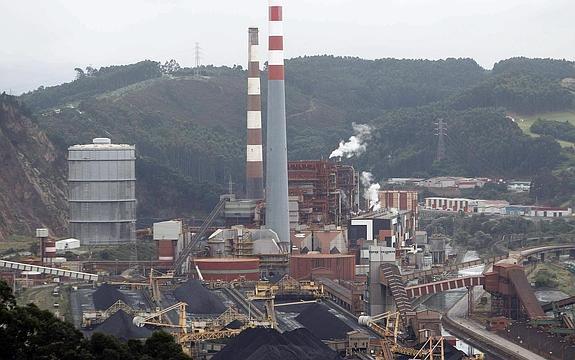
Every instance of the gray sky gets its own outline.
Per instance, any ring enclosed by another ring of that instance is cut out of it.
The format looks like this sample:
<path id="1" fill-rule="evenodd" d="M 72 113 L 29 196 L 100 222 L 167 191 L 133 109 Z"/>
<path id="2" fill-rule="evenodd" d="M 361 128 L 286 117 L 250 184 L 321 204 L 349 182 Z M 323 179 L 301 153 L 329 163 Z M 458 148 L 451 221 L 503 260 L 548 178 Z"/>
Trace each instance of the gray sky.
<path id="1" fill-rule="evenodd" d="M 74 79 L 73 67 L 91 65 L 97 67 L 113 64 L 125 64 L 147 59 L 163 61 L 173 58 L 185 66 L 194 64 L 194 43 L 200 42 L 203 64 L 245 64 L 247 55 L 247 26 L 260 26 L 260 41 L 264 43 L 267 30 L 267 0 L 256 0 L 0 0 L 0 89 L 16 94 L 44 85 L 51 85 Z M 285 0 L 284 7 L 286 57 L 320 54 L 348 55 L 371 59 L 384 57 L 407 58 L 423 58 L 470 57 L 486 68 L 491 68 L 495 61 L 515 56 L 544 57 L 575 59 L 575 0 Z"/>

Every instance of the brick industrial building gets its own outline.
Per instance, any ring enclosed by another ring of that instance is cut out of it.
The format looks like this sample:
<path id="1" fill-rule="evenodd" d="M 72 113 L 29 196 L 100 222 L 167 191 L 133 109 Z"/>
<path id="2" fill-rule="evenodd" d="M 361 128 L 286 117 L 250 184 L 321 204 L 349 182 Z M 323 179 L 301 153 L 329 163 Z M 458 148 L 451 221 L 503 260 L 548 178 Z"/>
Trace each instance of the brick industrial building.
<path id="1" fill-rule="evenodd" d="M 357 187 L 358 181 L 357 174 L 352 166 L 325 160 L 308 160 L 304 161 L 288 161 L 288 184 L 290 200 L 298 203 L 298 223 L 314 227 L 332 224 L 340 225 L 347 223 L 348 215 L 351 211 L 357 211 L 358 191 Z"/>

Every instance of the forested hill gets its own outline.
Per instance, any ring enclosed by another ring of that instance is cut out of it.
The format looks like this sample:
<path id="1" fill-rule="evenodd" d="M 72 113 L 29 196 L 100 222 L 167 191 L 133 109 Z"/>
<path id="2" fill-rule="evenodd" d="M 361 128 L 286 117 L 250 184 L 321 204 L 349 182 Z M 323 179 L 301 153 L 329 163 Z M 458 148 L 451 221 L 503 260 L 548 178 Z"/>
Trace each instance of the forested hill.
<path id="1" fill-rule="evenodd" d="M 515 58 L 500 62 L 489 72 L 470 59 L 422 60 L 401 60 L 393 59 L 365 60 L 351 57 L 311 56 L 286 61 L 286 84 L 289 158 L 294 159 L 326 158 L 341 140 L 352 135 L 351 122 L 372 125 L 374 129 L 365 154 L 350 161 L 361 169 L 372 171 L 378 177 L 446 174 L 461 175 L 529 177 L 545 169 L 552 169 L 567 161 L 558 143 L 549 136 L 534 138 L 524 135 L 508 113 L 522 114 L 571 109 L 573 105 L 573 90 L 565 86 L 575 75 L 574 63 L 560 60 Z M 161 64 L 150 60 L 135 64 L 94 69 L 77 69 L 79 79 L 63 85 L 38 89 L 20 97 L 33 110 L 39 123 L 60 149 L 99 136 L 109 136 L 116 142 L 136 143 L 139 156 L 138 179 L 158 183 L 158 190 L 146 188 L 147 195 L 140 205 L 139 213 L 154 219 L 170 214 L 163 203 L 154 202 L 153 192 L 161 189 L 175 193 L 185 190 L 179 210 L 188 213 L 209 209 L 231 179 L 235 187 L 242 188 L 244 180 L 246 73 L 241 67 L 202 67 L 198 78 L 192 69 L 182 68 L 175 62 Z M 437 138 L 434 129 L 440 117 L 448 124 L 447 160 L 439 164 L 433 162 Z M 262 87 L 265 113 L 266 82 L 263 78 Z"/>

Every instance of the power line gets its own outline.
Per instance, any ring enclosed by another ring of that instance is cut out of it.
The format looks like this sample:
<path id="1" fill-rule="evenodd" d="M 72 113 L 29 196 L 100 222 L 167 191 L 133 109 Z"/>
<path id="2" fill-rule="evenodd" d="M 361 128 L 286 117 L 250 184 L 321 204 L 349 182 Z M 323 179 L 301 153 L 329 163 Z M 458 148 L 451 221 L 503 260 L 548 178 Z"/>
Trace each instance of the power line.
<path id="1" fill-rule="evenodd" d="M 446 158 L 445 139 L 447 132 L 447 125 L 441 117 L 436 124 L 437 126 L 435 136 L 438 136 L 437 150 L 435 159 L 438 163 L 442 161 Z"/>
<path id="2" fill-rule="evenodd" d="M 201 49 L 199 45 L 199 42 L 196 42 L 195 45 L 195 76 L 198 77 L 200 76 L 200 71 L 199 71 L 201 63 Z"/>

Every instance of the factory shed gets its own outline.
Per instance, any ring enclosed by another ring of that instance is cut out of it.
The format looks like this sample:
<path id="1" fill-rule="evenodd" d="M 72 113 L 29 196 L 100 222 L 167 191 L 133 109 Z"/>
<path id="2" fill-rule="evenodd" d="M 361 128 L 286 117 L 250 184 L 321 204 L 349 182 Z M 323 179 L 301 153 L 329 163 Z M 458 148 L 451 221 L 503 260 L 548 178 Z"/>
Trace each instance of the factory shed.
<path id="1" fill-rule="evenodd" d="M 55 242 L 56 250 L 58 252 L 63 252 L 69 250 L 76 249 L 80 247 L 80 240 L 72 238 L 67 239 L 59 240 Z"/>
<path id="2" fill-rule="evenodd" d="M 353 280 L 355 276 L 355 255 L 333 254 L 322 254 L 311 252 L 304 255 L 292 255 L 290 261 L 290 276 L 297 280 L 307 279 L 311 280 L 314 275 L 320 273 L 322 277 L 333 279 L 346 280 Z"/>
<path id="3" fill-rule="evenodd" d="M 216 281 L 218 280 L 227 282 L 240 279 L 242 277 L 250 281 L 258 281 L 260 278 L 260 262 L 258 258 L 207 258 L 203 259 L 195 259 L 194 262 L 199 269 L 205 281 Z"/>

